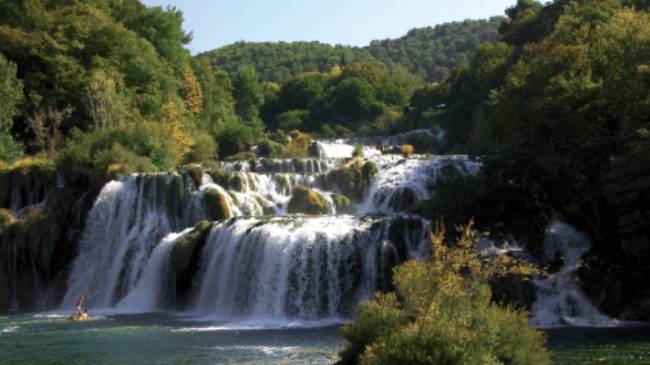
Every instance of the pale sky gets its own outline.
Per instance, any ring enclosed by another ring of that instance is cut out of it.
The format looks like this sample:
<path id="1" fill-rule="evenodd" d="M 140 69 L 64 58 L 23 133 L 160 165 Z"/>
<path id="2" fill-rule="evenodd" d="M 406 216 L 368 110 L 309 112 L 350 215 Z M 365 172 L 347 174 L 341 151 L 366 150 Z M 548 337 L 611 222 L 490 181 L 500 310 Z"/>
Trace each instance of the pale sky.
<path id="1" fill-rule="evenodd" d="M 395 38 L 402 36 L 411 28 L 429 26 L 451 21 L 486 18 L 496 15 L 503 15 L 506 8 L 514 4 L 517 0 L 210 0 L 142 0 L 146 4 L 152 6 L 165 6 L 171 5 L 183 11 L 185 20 L 184 30 L 193 32 L 193 41 L 188 48 L 194 53 L 205 51 L 242 40 L 251 42 L 272 41 L 320 41 L 324 43 L 363 46 L 376 39 Z"/>

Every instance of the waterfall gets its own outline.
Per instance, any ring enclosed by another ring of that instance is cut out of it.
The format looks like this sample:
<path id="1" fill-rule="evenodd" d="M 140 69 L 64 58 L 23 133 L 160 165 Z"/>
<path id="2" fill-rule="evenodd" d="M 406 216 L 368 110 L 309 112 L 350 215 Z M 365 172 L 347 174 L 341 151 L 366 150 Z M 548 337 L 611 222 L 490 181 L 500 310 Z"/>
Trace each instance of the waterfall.
<path id="1" fill-rule="evenodd" d="M 319 158 L 351 158 L 355 147 L 354 141 L 350 141 L 339 139 L 340 140 L 322 141 L 316 142 L 316 149 L 317 149 Z M 365 145 L 361 145 L 362 147 L 363 155 L 367 157 L 381 154 L 381 152 L 375 147 Z"/>
<path id="2" fill-rule="evenodd" d="M 79 296 L 86 296 L 89 304 L 95 307 L 107 308 L 112 307 L 135 287 L 142 274 L 152 251 L 165 235 L 173 231 L 177 231 L 190 225 L 198 219 L 192 216 L 203 216 L 195 199 L 185 188 L 181 177 L 173 174 L 131 176 L 115 181 L 111 181 L 104 186 L 90 213 L 79 246 L 79 253 L 74 262 L 68 282 L 68 289 L 62 304 L 64 308 L 70 308 Z"/>
<path id="3" fill-rule="evenodd" d="M 171 233 L 164 237 L 161 241 L 155 248 L 146 263 L 144 272 L 133 289 L 128 295 L 117 304 L 117 308 L 123 310 L 133 312 L 147 312 L 159 309 L 164 309 L 165 305 L 163 296 L 169 268 L 169 258 L 172 250 L 177 239 L 193 229 L 189 228 L 179 233 Z"/>
<path id="4" fill-rule="evenodd" d="M 428 223 L 419 217 L 405 214 L 418 201 L 429 198 L 447 168 L 454 167 L 462 174 L 477 174 L 482 164 L 465 156 L 412 157 L 407 159 L 399 155 L 382 155 L 376 148 L 364 146 L 364 159 L 376 163 L 378 171 L 365 186 L 365 190 L 348 212 L 357 212 L 352 215 L 337 215 L 334 201 L 324 178 L 330 172 L 348 162 L 354 148 L 352 141 L 318 141 L 319 159 L 262 159 L 222 163 L 220 170 L 202 173 L 199 186 L 188 176 L 171 173 L 134 175 L 108 182 L 101 191 L 87 218 L 61 307 L 68 311 L 79 296 L 85 296 L 91 309 L 108 308 L 124 312 L 144 312 L 175 309 L 223 321 L 238 320 L 315 320 L 349 318 L 359 300 L 371 298 L 375 290 L 390 290 L 393 267 L 403 261 L 429 255 Z M 547 260 L 564 257 L 563 269 L 543 280 L 537 280 L 538 296 L 534 308 L 534 325 L 544 327 L 562 325 L 604 325 L 612 322 L 587 301 L 574 279 L 581 257 L 589 248 L 589 242 L 583 234 L 562 223 L 554 223 L 548 230 Z M 317 216 L 288 214 L 287 206 L 296 185 L 306 186 L 322 195 L 328 206 L 327 214 Z M 228 206 L 232 219 L 203 225 L 205 229 L 191 228 L 207 216 L 208 192 L 217 197 Z M 518 246 L 498 246 L 486 241 L 481 247 L 494 256 L 521 250 Z M 385 142 L 398 142 L 410 137 L 406 134 Z"/>
<path id="5" fill-rule="evenodd" d="M 378 173 L 373 178 L 371 184 L 366 193 L 365 199 L 359 210 L 366 213 L 377 212 L 387 213 L 405 210 L 416 201 L 429 198 L 430 191 L 434 189 L 442 169 L 447 166 L 455 166 L 461 173 L 473 175 L 478 173 L 481 164 L 468 159 L 464 156 L 451 156 L 428 159 L 415 158 L 405 159 L 393 155 L 374 159 L 380 168 Z"/>
<path id="6" fill-rule="evenodd" d="M 394 257 L 398 249 L 387 237 L 391 219 L 344 216 L 340 217 L 305 217 L 275 218 L 268 220 L 252 218 L 220 223 L 213 227 L 202 255 L 200 287 L 194 311 L 221 319 L 245 318 L 250 319 L 288 319 L 297 318 L 307 320 L 347 317 L 357 301 L 370 298 L 398 258 Z M 405 244 L 409 253 L 422 252 L 428 246 L 425 224 L 412 236 L 416 239 Z"/>
<path id="7" fill-rule="evenodd" d="M 585 296 L 580 289 L 577 281 L 576 272 L 582 264 L 581 257 L 591 248 L 590 240 L 585 234 L 562 222 L 555 221 L 548 227 L 545 248 L 546 259 L 550 261 L 561 258 L 563 262 L 561 269 L 547 278 L 534 281 L 537 287 L 537 298 L 532 310 L 534 316 L 533 323 L 535 327 L 553 327 L 569 325 L 574 326 L 609 326 L 617 324 L 616 321 L 602 314 Z"/>

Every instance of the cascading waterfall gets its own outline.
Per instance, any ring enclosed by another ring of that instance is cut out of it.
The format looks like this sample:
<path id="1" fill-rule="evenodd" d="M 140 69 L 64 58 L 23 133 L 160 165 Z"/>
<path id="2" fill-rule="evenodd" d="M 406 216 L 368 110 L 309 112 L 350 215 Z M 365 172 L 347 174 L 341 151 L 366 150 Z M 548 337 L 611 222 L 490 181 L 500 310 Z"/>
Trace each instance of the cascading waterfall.
<path id="1" fill-rule="evenodd" d="M 403 260 L 425 256 L 430 250 L 426 222 L 418 217 L 407 216 L 402 213 L 419 200 L 429 198 L 445 169 L 453 165 L 461 174 L 477 174 L 481 164 L 464 156 L 413 157 L 406 159 L 398 155 L 381 155 L 377 148 L 365 146 L 363 155 L 380 169 L 366 187 L 362 200 L 352 206 L 357 215 L 336 215 L 333 200 L 322 179 L 327 173 L 349 161 L 354 145 L 345 141 L 317 142 L 321 158 L 297 160 L 263 159 L 223 163 L 221 173 L 204 173 L 198 187 L 191 178 L 173 173 L 129 176 L 106 184 L 89 214 L 77 257 L 74 261 L 62 307 L 67 309 L 83 294 L 93 308 L 110 308 L 125 312 L 143 312 L 178 309 L 220 320 L 314 320 L 346 318 L 359 300 L 370 298 L 375 290 L 389 288 L 392 267 Z M 538 281 L 539 293 L 534 309 L 536 326 L 551 326 L 566 324 L 602 324 L 610 320 L 595 309 L 580 292 L 573 278 L 583 253 L 589 249 L 588 240 L 565 225 L 555 224 L 549 230 L 549 256 L 564 256 L 564 269 L 546 279 Z M 221 195 L 234 218 L 208 225 L 191 265 L 195 268 L 188 281 L 172 268 L 177 245 L 185 245 L 184 239 L 197 231 L 192 227 L 207 216 L 203 194 L 213 189 Z M 321 193 L 330 209 L 326 216 L 308 216 L 286 214 L 293 187 L 302 185 Z M 182 301 L 168 300 L 172 293 L 169 280 L 194 283 L 184 291 Z M 503 248 L 490 247 L 495 255 L 502 254 Z M 393 138 L 392 143 L 407 138 L 406 134 Z"/>
<path id="2" fill-rule="evenodd" d="M 545 258 L 549 261 L 561 258 L 563 262 L 562 269 L 545 279 L 536 281 L 537 291 L 537 299 L 533 306 L 532 311 L 534 316 L 533 323 L 536 327 L 579 326 L 607 326 L 616 325 L 616 321 L 602 314 L 584 295 L 580 289 L 575 275 L 582 262 L 580 258 L 591 248 L 590 240 L 585 234 L 562 222 L 557 221 L 548 226 L 545 248 Z"/>
<path id="3" fill-rule="evenodd" d="M 295 318 L 309 320 L 343 317 L 350 313 L 357 300 L 370 298 L 397 258 L 398 248 L 386 237 L 392 219 L 383 218 L 342 216 L 338 217 L 307 217 L 275 218 L 268 220 L 252 218 L 220 223 L 212 228 L 203 254 L 200 286 L 194 311 L 201 314 L 214 316 L 223 320 L 237 318 L 273 320 Z M 414 235 L 415 239 L 406 243 L 409 254 L 420 253 L 428 247 L 425 224 Z"/>

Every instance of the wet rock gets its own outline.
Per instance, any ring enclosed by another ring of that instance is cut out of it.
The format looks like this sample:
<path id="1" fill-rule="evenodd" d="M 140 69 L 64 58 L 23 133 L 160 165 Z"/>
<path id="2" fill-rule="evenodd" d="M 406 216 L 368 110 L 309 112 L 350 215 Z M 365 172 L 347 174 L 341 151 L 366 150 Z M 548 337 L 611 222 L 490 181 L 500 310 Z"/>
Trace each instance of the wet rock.
<path id="1" fill-rule="evenodd" d="M 187 304 L 187 296 L 193 287 L 193 280 L 200 266 L 200 254 L 205 244 L 212 225 L 208 220 L 199 222 L 192 231 L 180 238 L 175 242 L 169 257 L 169 268 L 168 287 L 171 292 L 168 299 L 174 308 L 179 309 Z"/>

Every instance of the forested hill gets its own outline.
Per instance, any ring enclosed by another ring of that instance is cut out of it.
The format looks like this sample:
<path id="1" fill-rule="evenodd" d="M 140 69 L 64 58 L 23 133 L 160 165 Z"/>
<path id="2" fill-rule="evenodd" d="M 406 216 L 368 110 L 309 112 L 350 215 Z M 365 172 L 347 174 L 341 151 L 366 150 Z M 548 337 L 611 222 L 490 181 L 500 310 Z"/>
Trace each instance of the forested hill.
<path id="1" fill-rule="evenodd" d="M 477 48 L 485 42 L 495 42 L 498 38 L 498 29 L 504 17 L 494 17 L 488 20 L 467 20 L 460 22 L 447 23 L 433 27 L 414 28 L 401 38 L 374 41 L 367 47 L 334 46 L 318 42 L 266 42 L 260 43 L 240 42 L 198 55 L 207 57 L 214 66 L 223 69 L 231 75 L 235 74 L 240 65 L 247 64 L 254 66 L 259 73 L 261 81 L 283 82 L 302 73 L 315 71 L 326 72 L 336 65 L 343 66 L 357 62 L 385 64 L 390 67 L 401 66 L 424 81 L 442 81 L 454 67 L 467 63 Z"/>
<path id="2" fill-rule="evenodd" d="M 502 17 L 493 17 L 488 20 L 467 20 L 460 22 L 445 23 L 434 27 L 414 28 L 401 38 L 372 41 L 370 46 L 364 48 L 377 59 L 385 63 L 397 63 L 419 78 L 425 81 L 441 81 L 456 67 L 469 62 L 477 48 L 483 43 L 498 41 L 498 31 L 500 24 L 506 19 Z"/>
<path id="3" fill-rule="evenodd" d="M 345 65 L 357 62 L 376 62 L 370 53 L 360 48 L 343 46 L 334 46 L 318 42 L 280 42 L 276 43 L 268 42 L 257 43 L 243 42 L 239 42 L 202 54 L 208 57 L 211 64 L 226 71 L 231 76 L 237 73 L 239 67 L 244 64 L 254 66 L 258 72 L 261 81 L 284 82 L 297 75 L 311 71 L 324 72 L 328 71 L 335 65 Z"/>

